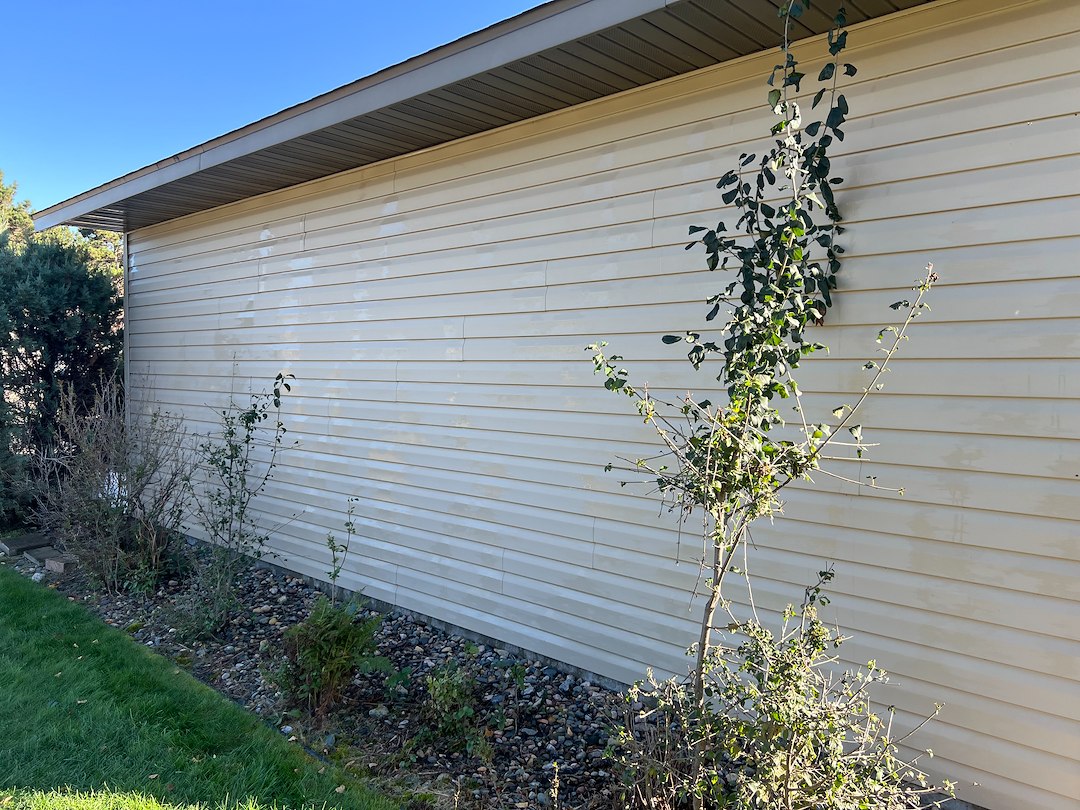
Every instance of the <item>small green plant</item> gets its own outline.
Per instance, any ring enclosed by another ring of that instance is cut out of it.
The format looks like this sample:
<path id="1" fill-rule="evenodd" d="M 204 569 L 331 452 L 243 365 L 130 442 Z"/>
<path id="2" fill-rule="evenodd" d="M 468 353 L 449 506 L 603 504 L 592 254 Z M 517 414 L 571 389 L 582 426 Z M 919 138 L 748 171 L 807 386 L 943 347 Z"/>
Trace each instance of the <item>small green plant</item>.
<path id="1" fill-rule="evenodd" d="M 520 719 L 520 696 L 525 687 L 527 670 L 521 662 L 514 662 L 506 671 L 506 675 L 510 683 L 509 688 L 510 696 L 509 703 L 511 707 L 512 717 L 507 717 L 504 709 L 500 706 L 500 728 L 505 727 L 508 719 L 511 723 L 513 728 L 517 729 Z"/>
<path id="2" fill-rule="evenodd" d="M 343 542 L 339 542 L 332 531 L 327 533 L 326 544 L 331 556 L 331 570 L 327 572 L 331 586 L 331 603 L 336 606 L 339 594 L 338 580 L 349 553 L 352 540 L 355 535 L 355 506 L 358 501 L 356 497 L 350 497 L 347 501 L 346 519 L 344 523 L 346 537 Z"/>
<path id="3" fill-rule="evenodd" d="M 309 616 L 303 621 L 287 630 L 284 635 L 286 662 L 278 680 L 286 694 L 316 714 L 324 714 L 339 697 L 341 690 L 357 672 L 395 672 L 388 660 L 376 654 L 375 635 L 381 623 L 381 616 L 362 618 L 363 603 L 355 598 L 339 605 L 338 579 L 348 556 L 355 531 L 354 521 L 356 498 L 348 498 L 344 541 L 339 541 L 333 532 L 328 532 L 326 543 L 331 555 L 331 569 L 328 573 L 331 585 L 331 596 L 320 595 Z"/>
<path id="4" fill-rule="evenodd" d="M 279 453 L 285 448 L 286 429 L 281 418 L 282 397 L 291 389 L 292 374 L 279 373 L 274 379 L 271 393 L 251 394 L 248 403 L 242 406 L 233 399 L 218 414 L 218 431 L 203 437 L 197 448 L 202 475 L 193 482 L 194 516 L 207 544 L 192 556 L 193 575 L 188 598 L 183 600 L 177 619 L 180 630 L 191 637 L 215 634 L 231 619 L 237 607 L 236 582 L 238 575 L 256 560 L 266 555 L 270 532 L 262 523 L 252 506 L 273 479 Z"/>
<path id="5" fill-rule="evenodd" d="M 478 722 L 477 706 L 479 701 L 478 684 L 474 674 L 467 668 L 452 662 L 436 670 L 425 678 L 427 693 L 422 708 L 422 717 L 431 724 L 431 734 L 444 742 L 450 750 L 464 750 L 471 755 L 486 759 L 490 759 L 491 749 Z"/>
<path id="6" fill-rule="evenodd" d="M 516 662 L 509 668 L 508 673 L 518 691 L 523 690 L 525 683 L 525 678 L 527 671 L 526 667 L 521 662 Z"/>
<path id="7" fill-rule="evenodd" d="M 388 699 L 393 700 L 404 694 L 403 690 L 407 690 L 412 682 L 412 667 L 405 667 L 401 669 L 396 669 L 389 673 L 385 682 L 385 688 Z"/>
<path id="8" fill-rule="evenodd" d="M 324 595 L 320 595 L 308 617 L 284 632 L 285 664 L 277 680 L 286 695 L 317 715 L 324 714 L 340 696 L 341 691 L 357 672 L 390 672 L 392 668 L 386 659 L 376 654 L 375 635 L 381 622 L 380 616 L 363 617 L 362 603 L 354 600 L 341 605 L 335 604 Z"/>

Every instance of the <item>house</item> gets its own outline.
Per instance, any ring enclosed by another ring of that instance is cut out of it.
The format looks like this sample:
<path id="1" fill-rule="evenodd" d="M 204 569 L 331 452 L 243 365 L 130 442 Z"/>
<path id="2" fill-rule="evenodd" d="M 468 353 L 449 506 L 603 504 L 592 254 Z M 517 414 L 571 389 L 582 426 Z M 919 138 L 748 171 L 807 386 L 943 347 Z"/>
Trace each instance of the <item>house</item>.
<path id="1" fill-rule="evenodd" d="M 684 671 L 697 549 L 647 493 L 624 488 L 602 468 L 618 454 L 634 456 L 651 441 L 626 401 L 601 390 L 583 348 L 599 337 L 624 356 L 633 376 L 661 387 L 704 386 L 660 336 L 700 317 L 719 282 L 684 245 L 688 225 L 716 222 L 721 204 L 713 182 L 768 126 L 764 81 L 776 60 L 776 4 L 757 0 L 554 0 L 536 9 L 103 185 L 37 214 L 38 228 L 65 223 L 126 232 L 128 362 L 133 381 L 146 374 L 158 399 L 198 423 L 233 390 L 260 389 L 282 368 L 297 375 L 284 418 L 301 445 L 289 452 L 261 506 L 269 517 L 290 519 L 275 541 L 290 568 L 325 579 L 325 534 L 341 527 L 347 497 L 358 496 L 358 538 L 342 583 L 382 600 L 626 683 L 646 670 Z M 758 608 L 780 610 L 827 559 L 836 562 L 835 617 L 854 636 L 843 652 L 855 664 L 873 658 L 894 673 L 899 723 L 911 724 L 942 700 L 946 709 L 918 740 L 938 753 L 930 769 L 958 780 L 962 798 L 994 810 L 1074 808 L 1080 785 L 1080 223 L 1080 6 L 1067 0 L 859 0 L 850 4 L 851 122 L 838 156 L 848 252 L 835 316 L 820 337 L 832 354 L 811 360 L 802 379 L 809 407 L 830 408 L 863 383 L 860 369 L 898 296 L 932 260 L 941 274 L 930 318 L 920 321 L 862 422 L 880 447 L 849 473 L 905 486 L 906 496 L 826 480 L 788 494 L 785 518 L 754 532 Z M 817 1 L 799 27 L 803 63 L 820 64 L 829 16 Z"/>

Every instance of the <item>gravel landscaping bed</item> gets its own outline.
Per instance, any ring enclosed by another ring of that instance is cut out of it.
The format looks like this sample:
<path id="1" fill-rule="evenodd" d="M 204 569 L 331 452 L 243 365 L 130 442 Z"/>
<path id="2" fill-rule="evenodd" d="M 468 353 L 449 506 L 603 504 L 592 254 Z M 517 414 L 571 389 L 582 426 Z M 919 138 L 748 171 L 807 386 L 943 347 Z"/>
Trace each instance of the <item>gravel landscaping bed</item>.
<path id="1" fill-rule="evenodd" d="M 183 584 L 173 580 L 151 597 L 94 592 L 78 571 L 57 576 L 21 560 L 16 567 L 86 606 L 108 624 L 129 632 L 134 639 L 178 663 L 192 674 L 275 725 L 287 737 L 317 753 L 371 776 L 386 788 L 399 788 L 418 807 L 429 802 L 448 807 L 541 808 L 557 803 L 564 808 L 612 807 L 613 777 L 605 751 L 609 729 L 623 718 L 626 705 L 619 694 L 543 663 L 514 655 L 505 649 L 475 643 L 398 612 L 385 615 L 376 637 L 379 651 L 400 675 L 389 680 L 385 674 L 358 675 L 349 685 L 338 704 L 326 717 L 314 718 L 289 708 L 269 675 L 283 660 L 282 633 L 305 617 L 319 592 L 301 579 L 258 567 L 243 574 L 240 591 L 241 606 L 231 624 L 216 638 L 200 641 L 184 640 L 175 627 L 175 599 L 183 594 Z M 477 686 L 467 737 L 437 736 L 422 714 L 428 675 L 446 671 L 447 666 L 462 669 Z M 558 772 L 558 796 L 552 796 L 553 776 Z"/>

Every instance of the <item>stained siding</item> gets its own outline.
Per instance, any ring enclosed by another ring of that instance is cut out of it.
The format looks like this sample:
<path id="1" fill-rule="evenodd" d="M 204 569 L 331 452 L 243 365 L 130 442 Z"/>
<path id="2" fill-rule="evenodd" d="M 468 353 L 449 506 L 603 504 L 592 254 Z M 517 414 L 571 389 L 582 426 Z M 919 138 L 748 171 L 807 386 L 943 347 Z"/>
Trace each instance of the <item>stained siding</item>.
<path id="1" fill-rule="evenodd" d="M 344 581 L 366 593 L 624 681 L 639 677 L 647 665 L 680 672 L 693 629 L 688 594 L 697 577 L 696 550 L 649 498 L 621 487 L 602 465 L 650 446 L 650 437 L 622 401 L 599 388 L 582 347 L 602 336 L 625 358 L 635 377 L 663 390 L 702 384 L 659 336 L 698 320 L 719 279 L 700 271 L 700 255 L 681 251 L 687 225 L 717 221 L 715 179 L 741 150 L 761 150 L 762 77 L 775 60 L 769 55 L 744 59 L 409 156 L 137 232 L 130 236 L 129 358 L 158 399 L 204 430 L 227 392 L 262 387 L 283 367 L 298 377 L 284 417 L 300 445 L 287 453 L 262 507 L 269 521 L 286 521 L 275 542 L 292 568 L 325 577 L 324 534 L 341 526 L 346 497 L 357 495 L 359 533 Z M 863 25 L 851 37 L 859 73 L 847 91 L 856 114 L 834 162 L 848 181 L 841 200 L 849 227 L 841 296 L 822 337 L 832 353 L 809 363 L 803 377 L 807 406 L 826 412 L 862 384 L 860 366 L 893 302 L 931 259 L 942 274 L 930 318 L 920 323 L 862 422 L 880 446 L 868 462 L 842 464 L 839 472 L 904 485 L 905 498 L 831 481 L 789 493 L 784 519 L 755 531 L 758 608 L 773 613 L 798 597 L 800 584 L 827 559 L 837 561 L 835 619 L 855 636 L 843 651 L 855 663 L 874 657 L 890 668 L 901 687 L 884 694 L 908 724 L 943 699 L 946 711 L 919 738 L 938 753 L 932 769 L 967 783 L 962 796 L 993 809 L 1071 807 L 1080 790 L 1080 461 L 1080 277 L 1073 259 L 1080 247 L 1080 8 L 1063 0 L 988 4 L 957 0 Z"/>

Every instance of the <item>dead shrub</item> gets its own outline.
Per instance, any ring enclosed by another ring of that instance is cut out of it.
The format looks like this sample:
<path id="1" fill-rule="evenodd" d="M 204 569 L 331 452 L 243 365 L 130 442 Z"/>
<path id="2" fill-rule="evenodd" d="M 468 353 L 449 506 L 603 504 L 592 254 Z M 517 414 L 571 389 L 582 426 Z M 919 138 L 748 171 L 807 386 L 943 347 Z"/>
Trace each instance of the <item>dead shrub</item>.
<path id="1" fill-rule="evenodd" d="M 114 591 L 122 589 L 146 590 L 154 588 L 161 577 L 177 564 L 184 537 L 182 519 L 190 494 L 189 482 L 194 462 L 187 441 L 183 420 L 153 404 L 126 413 L 123 388 L 115 377 L 101 381 L 88 408 L 83 409 L 69 386 L 61 392 L 58 420 L 61 435 L 54 448 L 38 457 L 35 464 L 36 520 L 42 527 L 54 533 L 58 542 L 75 555 L 104 588 Z"/>

